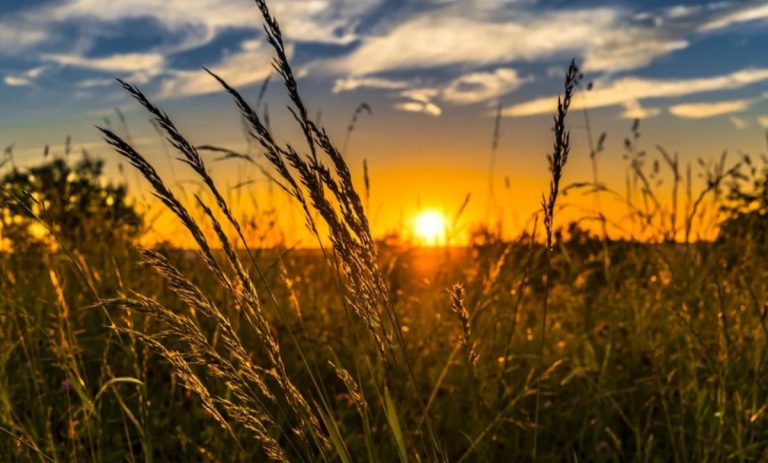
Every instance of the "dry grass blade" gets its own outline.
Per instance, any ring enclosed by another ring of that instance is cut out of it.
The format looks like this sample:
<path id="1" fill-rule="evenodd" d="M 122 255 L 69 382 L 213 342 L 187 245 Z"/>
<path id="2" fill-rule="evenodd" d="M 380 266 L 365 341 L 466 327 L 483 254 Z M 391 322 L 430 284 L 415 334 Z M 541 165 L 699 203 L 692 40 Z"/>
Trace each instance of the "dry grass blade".
<path id="1" fill-rule="evenodd" d="M 546 254 L 545 287 L 543 297 L 543 304 L 539 350 L 539 365 L 544 366 L 544 349 L 546 337 L 547 319 L 549 305 L 548 301 L 551 284 L 551 255 L 553 251 L 553 239 L 555 211 L 563 170 L 567 162 L 570 149 L 570 135 L 566 125 L 566 119 L 575 87 L 581 77 L 578 67 L 573 59 L 565 75 L 564 94 L 558 101 L 557 114 L 554 118 L 554 137 L 553 152 L 548 158 L 551 175 L 549 197 L 542 197 L 546 241 Z M 536 394 L 535 419 L 536 426 L 534 431 L 532 457 L 536 461 L 538 442 L 538 428 L 540 404 L 540 386 Z"/>
<path id="2" fill-rule="evenodd" d="M 218 76 L 208 71 L 234 98 L 245 119 L 251 126 L 251 133 L 264 150 L 265 156 L 285 182 L 292 195 L 303 207 L 308 228 L 319 237 L 311 209 L 317 211 L 328 226 L 331 242 L 342 262 L 342 272 L 346 278 L 349 293 L 356 297 L 348 299 L 353 308 L 363 321 L 382 357 L 386 359 L 389 348 L 387 340 L 392 336 L 387 334 L 381 320 L 380 311 L 388 308 L 388 292 L 381 276 L 376 256 L 375 247 L 361 200 L 354 188 L 350 171 L 342 156 L 331 142 L 326 132 L 307 119 L 303 124 L 312 140 L 311 146 L 321 148 L 333 162 L 334 174 L 313 155 L 305 160 L 291 145 L 279 146 L 256 113 L 239 93 Z M 332 193 L 340 210 L 336 208 L 326 196 L 326 189 Z M 293 75 L 286 71 L 280 75 Z M 298 98 L 297 88 L 292 88 Z M 291 170 L 298 174 L 298 181 Z"/>
<path id="3" fill-rule="evenodd" d="M 325 436 L 313 411 L 289 378 L 281 356 L 279 345 L 273 335 L 270 325 L 261 309 L 258 293 L 251 279 L 240 262 L 236 252 L 213 213 L 200 199 L 196 197 L 211 222 L 224 249 L 226 258 L 235 272 L 244 292 L 235 288 L 217 262 L 199 226 L 164 183 L 152 166 L 128 144 L 109 130 L 101 129 L 107 141 L 137 168 L 151 184 L 158 198 L 179 217 L 192 234 L 208 266 L 215 274 L 226 291 L 244 307 L 247 319 L 266 348 L 270 361 L 276 372 L 275 377 L 281 393 L 302 424 L 294 431 L 306 443 L 308 438 L 316 439 L 322 446 L 327 447 Z M 198 152 L 177 130 L 166 114 L 157 108 L 135 87 L 121 81 L 126 89 L 146 108 L 154 115 L 158 125 L 164 129 L 172 145 L 183 154 L 185 162 L 200 176 L 216 200 L 217 204 L 246 246 L 244 237 L 238 224 L 211 177 L 207 173 L 204 163 Z M 178 332 L 187 335 L 200 352 L 205 352 L 203 338 L 188 325 L 181 323 L 156 307 L 155 313 L 163 314 L 165 323 L 175 321 Z M 225 369 L 216 369 L 217 362 L 209 363 L 218 377 Z"/>
<path id="4" fill-rule="evenodd" d="M 563 97 L 558 99 L 557 114 L 554 119 L 554 137 L 553 152 L 548 158 L 551 176 L 549 196 L 541 199 L 544 213 L 544 223 L 546 231 L 546 241 L 547 247 L 550 251 L 553 245 L 552 241 L 555 209 L 558 196 L 563 169 L 567 162 L 570 150 L 570 134 L 565 125 L 565 121 L 574 91 L 581 75 L 575 61 L 572 61 L 566 73 L 565 82 L 565 91 Z"/>
<path id="5" fill-rule="evenodd" d="M 348 147 L 352 132 L 356 129 L 357 123 L 359 118 L 364 112 L 370 115 L 374 114 L 373 113 L 371 107 L 367 103 L 363 102 L 354 110 L 349 124 L 346 131 L 343 147 L 341 153 L 348 156 Z"/>
<path id="6" fill-rule="evenodd" d="M 449 291 L 451 302 L 451 310 L 457 318 L 461 326 L 460 343 L 465 351 L 469 363 L 473 368 L 477 363 L 480 358 L 476 348 L 476 344 L 471 338 L 471 317 L 465 305 L 465 291 L 462 284 L 456 283 Z"/>

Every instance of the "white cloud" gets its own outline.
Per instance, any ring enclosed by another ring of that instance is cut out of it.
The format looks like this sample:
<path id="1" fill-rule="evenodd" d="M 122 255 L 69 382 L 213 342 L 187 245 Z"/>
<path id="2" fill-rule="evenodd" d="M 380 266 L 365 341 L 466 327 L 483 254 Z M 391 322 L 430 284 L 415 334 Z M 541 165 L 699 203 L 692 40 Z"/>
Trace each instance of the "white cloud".
<path id="1" fill-rule="evenodd" d="M 45 72 L 48 68 L 45 66 L 41 66 L 36 68 L 30 69 L 24 72 L 25 76 L 31 79 L 36 79 Z"/>
<path id="2" fill-rule="evenodd" d="M 446 101 L 463 104 L 484 101 L 509 93 L 516 90 L 526 82 L 530 80 L 529 78 L 521 78 L 514 69 L 504 68 L 499 68 L 492 72 L 479 72 L 467 74 L 459 77 L 450 82 L 443 90 L 441 96 Z"/>
<path id="3" fill-rule="evenodd" d="M 409 112 L 421 112 L 436 117 L 442 115 L 442 108 L 432 101 L 440 94 L 440 90 L 436 88 L 423 87 L 405 90 L 401 91 L 399 95 L 409 101 L 402 102 L 395 104 L 394 108 Z"/>
<path id="4" fill-rule="evenodd" d="M 387 17 L 361 22 L 386 0 L 276 0 L 270 5 L 290 43 L 304 42 L 347 45 L 345 56 L 298 65 L 331 73 L 334 93 L 366 88 L 389 90 L 399 97 L 398 109 L 439 115 L 444 104 L 466 104 L 487 101 L 516 90 L 530 78 L 520 76 L 512 66 L 521 61 L 565 62 L 572 56 L 578 56 L 584 70 L 609 74 L 643 67 L 659 57 L 687 47 L 696 30 L 711 30 L 768 17 L 768 5 L 713 10 L 710 6 L 671 5 L 648 9 L 628 3 L 606 2 L 606 6 L 551 8 L 535 0 L 429 0 L 406 2 Z M 35 60 L 120 75 L 140 84 L 162 76 L 160 95 L 170 97 L 219 91 L 218 85 L 199 67 L 206 64 L 234 85 L 242 86 L 261 81 L 270 71 L 271 50 L 262 42 L 261 17 L 252 2 L 229 0 L 111 0 L 106 8 L 103 0 L 63 0 L 0 19 L 0 43 L 39 51 L 44 48 L 47 54 L 28 54 Z M 588 107 L 623 105 L 625 117 L 652 117 L 660 113 L 660 108 L 641 105 L 644 99 L 676 97 L 743 86 L 768 78 L 754 76 L 755 70 L 715 78 L 686 80 L 621 78 L 587 94 Z M 129 53 L 94 58 L 92 51 L 100 38 L 111 33 L 111 25 L 123 25 L 126 19 L 151 19 L 162 28 L 163 44 Z M 223 31 L 246 29 L 253 39 L 210 63 L 185 60 L 190 69 L 171 69 L 174 54 L 212 43 Z M 551 112 L 555 99 L 543 98 L 507 108 L 505 115 L 521 115 Z M 62 24 L 90 31 L 73 41 L 55 40 L 56 47 L 48 47 Z M 389 71 L 417 71 L 428 69 L 452 70 L 433 78 L 393 78 Z M 3 78 L 6 85 L 30 85 L 38 76 L 10 73 Z M 90 78 L 74 85 L 84 90 L 106 85 L 110 80 Z M 739 79 L 756 79 L 743 84 Z M 578 98 L 573 107 L 584 104 Z"/>
<path id="5" fill-rule="evenodd" d="M 433 99 L 439 99 L 446 102 L 461 104 L 469 104 L 489 100 L 516 90 L 523 84 L 533 79 L 529 77 L 520 77 L 514 69 L 508 68 L 500 68 L 495 70 L 486 72 L 473 72 L 458 76 L 444 85 L 435 85 L 431 87 L 419 86 L 418 81 L 397 80 L 375 77 L 352 77 L 336 80 L 333 89 L 334 93 L 353 90 L 360 88 L 370 88 L 390 90 L 400 90 L 399 96 L 422 103 L 431 103 Z"/>
<path id="6" fill-rule="evenodd" d="M 682 118 L 699 119 L 706 118 L 743 111 L 747 109 L 751 104 L 752 100 L 734 100 L 730 101 L 726 101 L 702 103 L 689 103 L 674 105 L 669 108 L 670 113 Z"/>
<path id="7" fill-rule="evenodd" d="M 477 66 L 523 60 L 535 60 L 547 57 L 580 54 L 585 55 L 585 68 L 592 70 L 624 70 L 644 66 L 656 57 L 684 47 L 688 42 L 667 35 L 663 30 L 631 24 L 628 13 L 619 8 L 601 8 L 562 10 L 534 13 L 522 13 L 506 18 L 483 18 L 467 14 L 425 14 L 408 19 L 377 35 L 363 38 L 360 46 L 348 55 L 332 61 L 325 66 L 332 71 L 355 75 L 376 74 L 384 71 L 422 69 L 461 65 Z"/>
<path id="8" fill-rule="evenodd" d="M 165 63 L 165 59 L 163 55 L 158 53 L 128 53 L 124 54 L 116 54 L 104 57 L 93 58 L 76 55 L 58 54 L 47 54 L 41 55 L 42 59 L 62 65 L 107 72 L 130 73 L 141 71 L 162 69 Z"/>
<path id="9" fill-rule="evenodd" d="M 186 33 L 188 46 L 199 46 L 210 41 L 221 30 L 234 27 L 261 30 L 261 18 L 256 7 L 252 3 L 227 0 L 111 0 L 106 7 L 103 0 L 70 0 L 62 5 L 40 11 L 52 21 L 62 21 L 84 19 L 93 19 L 101 21 L 118 21 L 128 18 L 153 18 L 169 29 Z M 278 18 L 287 37 L 294 41 L 306 41 L 330 43 L 348 43 L 356 38 L 354 31 L 360 16 L 380 4 L 380 0 L 303 0 L 270 2 L 271 12 Z"/>
<path id="10" fill-rule="evenodd" d="M 737 89 L 756 83 L 768 80 L 768 69 L 764 68 L 738 70 L 729 74 L 711 77 L 687 79 L 655 79 L 632 77 L 626 77 L 602 84 L 598 82 L 585 98 L 579 98 L 574 100 L 572 108 L 579 109 L 584 107 L 595 108 L 627 104 L 629 102 L 660 98 L 670 98 L 723 90 Z M 550 96 L 536 99 L 514 105 L 504 110 L 504 116 L 526 116 L 551 113 L 556 107 L 556 96 Z"/>
<path id="11" fill-rule="evenodd" d="M 0 54 L 22 54 L 36 60 L 112 74 L 123 74 L 134 83 L 145 83 L 159 75 L 171 75 L 173 80 L 164 87 L 167 92 L 180 94 L 203 93 L 211 89 L 203 72 L 197 70 L 204 62 L 190 64 L 194 71 L 169 68 L 169 56 L 209 44 L 227 29 L 248 29 L 254 37 L 263 37 L 261 15 L 253 3 L 229 0 L 113 0 L 105 7 L 103 0 L 63 0 L 47 5 L 30 8 L 0 19 Z M 357 38 L 357 26 L 364 15 L 380 4 L 382 0 L 281 0 L 270 3 L 272 13 L 278 18 L 287 41 L 291 43 L 302 42 L 348 44 Z M 150 19 L 156 21 L 163 30 L 164 41 L 161 45 L 106 57 L 93 57 L 90 52 L 101 37 L 112 34 L 111 25 L 121 25 L 126 19 Z M 271 55 L 244 49 L 223 58 L 216 69 L 235 83 L 249 83 L 264 77 L 264 68 L 270 65 Z M 75 40 L 62 40 L 60 25 L 71 25 L 88 31 L 77 35 Z M 92 79 L 77 84 L 81 88 L 101 86 L 104 81 Z M 20 85 L 25 76 L 10 76 L 9 81 Z M 40 44 L 47 41 L 54 45 L 43 49 Z M 248 58 L 258 58 L 259 62 L 247 63 Z M 251 79 L 246 76 L 247 71 L 256 73 Z"/>
<path id="12" fill-rule="evenodd" d="M 14 75 L 10 74 L 5 76 L 3 80 L 4 84 L 12 87 L 31 86 L 34 80 L 38 78 L 47 69 L 44 65 L 36 68 L 30 69 L 20 74 Z"/>
<path id="13" fill-rule="evenodd" d="M 684 18 L 691 17 L 697 14 L 701 11 L 702 7 L 699 6 L 676 5 L 671 7 L 670 7 L 665 10 L 665 16 L 669 18 Z"/>
<path id="14" fill-rule="evenodd" d="M 0 47 L 0 54 L 11 54 L 25 51 L 30 47 L 38 44 L 44 41 L 47 37 L 46 31 L 28 24 L 24 21 L 17 20 L 16 18 L 8 18 L 0 21 L 0 43 L 2 43 L 2 47 Z"/>
<path id="15" fill-rule="evenodd" d="M 25 77 L 11 76 L 5 76 L 3 80 L 6 86 L 16 87 L 27 86 L 31 85 L 31 81 Z"/>
<path id="16" fill-rule="evenodd" d="M 762 4 L 764 5 L 748 7 L 734 12 L 725 14 L 704 24 L 698 28 L 702 32 L 721 29 L 736 24 L 764 19 L 768 19 L 768 4 Z"/>
<path id="17" fill-rule="evenodd" d="M 86 89 L 89 88 L 103 87 L 111 85 L 115 83 L 114 79 L 106 78 L 104 79 L 87 79 L 82 81 L 78 83 L 78 87 Z"/>
<path id="18" fill-rule="evenodd" d="M 419 112 L 427 114 L 433 116 L 440 116 L 442 113 L 442 109 L 434 103 L 428 102 L 412 101 L 395 104 L 395 108 L 397 109 L 409 112 Z"/>
<path id="19" fill-rule="evenodd" d="M 757 119 L 758 124 L 763 127 L 768 129 L 768 116 L 759 116 Z"/>
<path id="20" fill-rule="evenodd" d="M 395 80 L 373 77 L 349 77 L 344 79 L 337 79 L 334 84 L 333 93 L 337 93 L 356 90 L 362 88 L 386 89 L 393 90 L 403 89 L 408 87 L 411 85 L 408 81 Z"/>
<path id="21" fill-rule="evenodd" d="M 624 111 L 621 116 L 626 119 L 645 119 L 655 117 L 661 113 L 661 109 L 654 107 L 644 107 L 636 100 L 632 100 L 624 103 Z"/>
<path id="22" fill-rule="evenodd" d="M 618 35 L 611 37 L 607 37 L 603 44 L 599 47 L 588 49 L 584 55 L 583 69 L 591 71 L 618 71 L 638 68 L 646 66 L 655 58 L 687 47 L 689 43 L 685 40 L 659 39 L 650 31 L 637 30 L 626 35 Z"/>
<path id="23" fill-rule="evenodd" d="M 268 44 L 261 40 L 251 40 L 243 42 L 239 51 L 226 56 L 218 63 L 211 66 L 210 69 L 233 86 L 244 86 L 264 79 L 272 72 L 271 61 L 271 50 Z M 202 94 L 216 92 L 221 90 L 221 85 L 203 69 L 191 71 L 171 71 L 171 76 L 163 80 L 161 92 L 161 97 L 173 97 Z M 289 45 L 287 52 L 291 55 L 292 49 Z"/>
<path id="24" fill-rule="evenodd" d="M 415 88 L 407 90 L 401 92 L 400 95 L 406 98 L 419 102 L 425 103 L 429 102 L 434 98 L 440 94 L 439 90 L 435 88 Z"/>
<path id="25" fill-rule="evenodd" d="M 730 116 L 729 120 L 734 127 L 734 128 L 738 130 L 742 130 L 746 128 L 747 127 L 747 123 L 745 119 L 738 117 L 734 116 Z"/>

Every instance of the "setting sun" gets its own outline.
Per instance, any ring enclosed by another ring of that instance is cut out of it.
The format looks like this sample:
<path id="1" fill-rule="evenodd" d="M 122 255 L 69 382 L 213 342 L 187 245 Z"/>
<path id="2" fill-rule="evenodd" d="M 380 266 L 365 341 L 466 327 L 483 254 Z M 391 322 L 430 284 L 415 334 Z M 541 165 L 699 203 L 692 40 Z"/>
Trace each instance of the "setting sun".
<path id="1" fill-rule="evenodd" d="M 446 227 L 446 221 L 445 217 L 442 213 L 432 210 L 425 210 L 415 217 L 414 222 L 414 233 L 419 242 L 425 245 L 434 246 L 444 242 Z"/>

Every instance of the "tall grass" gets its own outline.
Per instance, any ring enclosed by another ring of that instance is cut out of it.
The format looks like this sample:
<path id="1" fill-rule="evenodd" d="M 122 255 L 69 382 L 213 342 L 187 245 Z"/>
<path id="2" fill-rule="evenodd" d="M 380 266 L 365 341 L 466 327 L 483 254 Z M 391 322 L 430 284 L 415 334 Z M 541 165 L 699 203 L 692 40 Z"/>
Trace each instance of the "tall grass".
<path id="1" fill-rule="evenodd" d="M 594 175 L 591 182 L 565 183 L 565 166 L 572 155 L 567 115 L 581 77 L 575 62 L 570 65 L 554 122 L 549 184 L 540 212 L 512 242 L 497 237 L 448 253 L 374 240 L 368 221 L 367 194 L 358 194 L 346 159 L 319 122 L 310 118 L 288 58 L 281 29 L 265 2 L 256 0 L 301 140 L 284 144 L 271 132 L 261 101 L 252 107 L 238 90 L 210 71 L 236 106 L 252 142 L 268 165 L 262 173 L 301 208 L 306 227 L 315 238 L 318 250 L 256 249 L 228 194 L 215 181 L 201 152 L 214 151 L 231 161 L 262 165 L 250 149 L 239 151 L 192 143 L 136 85 L 119 83 L 149 113 L 162 136 L 204 188 L 190 196 L 168 181 L 126 136 L 107 126 L 100 128 L 106 142 L 141 176 L 161 205 L 178 221 L 195 244 L 194 251 L 163 246 L 139 248 L 61 238 L 54 217 L 29 205 L 31 218 L 46 228 L 50 243 L 0 254 L 0 453 L 15 461 L 536 461 L 762 461 L 768 458 L 766 359 L 768 332 L 768 282 L 764 248 L 750 235 L 730 234 L 717 241 L 696 240 L 721 221 L 724 189 L 747 178 L 741 172 L 752 160 L 701 162 L 706 186 L 695 192 L 689 167 L 684 185 L 680 158 L 660 147 L 651 155 L 642 150 L 637 124 L 626 144 L 629 181 L 624 195 L 609 189 Z M 565 233 L 559 221 L 565 193 L 578 191 L 620 198 L 641 240 L 612 240 L 609 229 L 620 227 L 599 214 L 603 235 L 596 237 L 572 224 Z M 4 185 L 2 204 L 31 204 Z M 668 202 L 658 181 L 664 165 L 672 179 Z M 85 218 L 87 227 L 104 227 L 95 216 Z"/>

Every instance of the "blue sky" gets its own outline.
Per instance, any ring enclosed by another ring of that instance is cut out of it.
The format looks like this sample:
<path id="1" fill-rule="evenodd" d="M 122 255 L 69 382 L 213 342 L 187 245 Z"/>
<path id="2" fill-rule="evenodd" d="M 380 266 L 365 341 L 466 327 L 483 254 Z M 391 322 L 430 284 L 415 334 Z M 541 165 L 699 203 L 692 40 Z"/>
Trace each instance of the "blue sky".
<path id="1" fill-rule="evenodd" d="M 574 55 L 597 86 L 587 105 L 616 108 L 627 117 L 650 117 L 665 112 L 681 117 L 739 116 L 761 102 L 768 77 L 768 57 L 764 51 L 768 6 L 764 1 L 634 2 L 499 0 L 275 0 L 271 3 L 291 42 L 295 65 L 319 93 L 365 95 L 383 109 L 418 112 L 436 117 L 459 106 L 476 105 L 481 111 L 502 98 L 506 115 L 517 117 L 548 112 L 552 105 L 536 104 L 536 97 L 552 97 L 552 79 L 559 79 L 565 63 Z M 249 0 L 5 0 L 0 7 L 0 80 L 0 96 L 6 103 L 0 111 L 0 122 L 38 117 L 39 112 L 103 110 L 123 101 L 111 77 L 119 76 L 142 86 L 158 98 L 179 100 L 216 91 L 216 85 L 199 69 L 204 65 L 215 69 L 238 87 L 258 85 L 269 73 L 269 50 L 261 38 L 259 13 Z"/>

